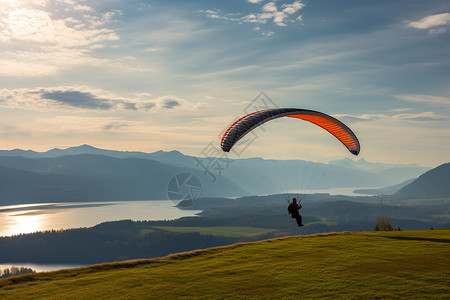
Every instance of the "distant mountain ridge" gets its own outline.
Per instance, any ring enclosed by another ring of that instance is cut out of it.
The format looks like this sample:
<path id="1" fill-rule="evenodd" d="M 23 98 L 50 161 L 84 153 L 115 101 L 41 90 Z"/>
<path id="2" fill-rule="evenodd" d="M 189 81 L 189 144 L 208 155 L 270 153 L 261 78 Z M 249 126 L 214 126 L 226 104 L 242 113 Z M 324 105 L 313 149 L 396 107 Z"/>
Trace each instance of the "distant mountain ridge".
<path id="1" fill-rule="evenodd" d="M 202 181 L 203 195 L 208 196 L 219 196 L 226 195 L 230 197 L 249 193 L 224 177 L 218 178 L 216 186 L 208 183 L 200 170 L 183 168 L 162 163 L 154 160 L 137 158 L 127 158 L 121 159 L 109 156 L 90 154 L 79 154 L 77 155 L 68 155 L 51 158 L 32 158 L 0 156 L 0 205 L 13 204 L 47 202 L 94 201 L 162 200 L 168 200 L 167 193 L 168 184 L 172 177 L 183 172 L 188 172 L 198 177 Z"/>
<path id="2" fill-rule="evenodd" d="M 159 150 L 155 152 L 149 153 L 137 151 L 126 151 L 110 150 L 98 148 L 85 144 L 82 145 L 71 147 L 64 149 L 54 148 L 44 152 L 38 152 L 31 150 L 13 149 L 15 150 L 0 150 L 0 156 L 19 156 L 29 158 L 49 158 L 67 155 L 88 154 L 95 154 L 109 156 L 119 158 L 145 158 L 185 165 L 187 164 L 192 165 L 192 163 L 186 161 L 191 161 L 193 157 L 184 154 L 176 150 L 168 151 Z M 430 167 L 425 167 L 414 164 L 403 165 L 401 164 L 388 164 L 377 162 L 369 162 L 362 158 L 355 160 L 348 158 L 344 158 L 345 159 L 331 161 L 327 164 L 353 169 L 363 170 L 373 172 L 379 172 L 391 169 L 403 169 L 408 168 L 415 169 L 430 170 Z"/>
<path id="3" fill-rule="evenodd" d="M 413 178 L 399 184 L 377 189 L 360 189 L 354 190 L 354 193 L 364 195 L 391 195 L 397 192 L 402 188 L 407 185 L 413 182 L 416 178 Z"/>
<path id="4" fill-rule="evenodd" d="M 407 198 L 446 198 L 450 197 L 450 163 L 445 163 L 425 173 L 415 180 L 410 184 L 400 189 L 394 196 L 400 197 Z"/>
<path id="5" fill-rule="evenodd" d="M 219 168 L 209 162 L 220 163 L 216 158 L 197 157 L 185 155 L 178 151 L 158 151 L 151 153 L 132 151 L 121 151 L 100 149 L 86 144 L 65 149 L 54 149 L 44 152 L 17 149 L 13 150 L 0 150 L 0 166 L 6 167 L 0 170 L 0 176 L 7 179 L 9 173 L 14 174 L 16 185 L 2 185 L 0 201 L 4 202 L 14 198 L 14 203 L 24 202 L 29 203 L 34 202 L 32 194 L 26 192 L 28 186 L 33 186 L 35 190 L 34 194 L 41 200 L 45 198 L 52 184 L 51 178 L 58 178 L 50 201 L 104 201 L 113 199 L 118 200 L 167 199 L 168 183 L 173 176 L 182 172 L 192 173 L 201 180 L 203 190 L 202 197 L 234 197 L 252 195 L 263 195 L 292 192 L 301 193 L 305 190 L 320 190 L 345 187 L 376 187 L 393 185 L 424 173 L 430 168 L 411 165 L 389 165 L 368 162 L 364 160 L 355 161 L 346 159 L 328 164 L 323 164 L 300 160 L 292 160 L 288 161 L 257 158 L 231 159 L 226 162 L 229 166 L 223 165 Z M 27 171 L 27 175 L 21 179 L 14 170 Z M 44 183 L 36 185 L 31 178 Z M 39 186 L 44 190 L 39 192 Z"/>
<path id="6" fill-rule="evenodd" d="M 54 148 L 50 150 L 43 152 L 39 152 L 31 150 L 13 149 L 15 150 L 0 150 L 0 156 L 20 156 L 28 158 L 52 158 L 60 156 L 70 155 L 89 154 L 93 154 L 109 156 L 119 158 L 150 158 L 152 154 L 143 152 L 135 151 L 127 151 L 107 150 L 98 148 L 85 144 L 79 146 L 71 147 L 64 149 Z M 164 151 L 159 151 L 155 152 L 156 155 Z"/>
<path id="7" fill-rule="evenodd" d="M 366 161 L 363 157 L 358 160 L 353 160 L 349 158 L 345 158 L 341 160 L 330 161 L 329 164 L 340 166 L 344 166 L 348 168 L 352 168 L 356 169 L 369 171 L 374 172 L 381 172 L 389 169 L 408 168 L 420 168 L 421 166 L 414 164 L 403 165 L 399 164 L 388 164 L 377 162 L 374 163 Z M 422 167 L 425 169 L 427 167 Z"/>

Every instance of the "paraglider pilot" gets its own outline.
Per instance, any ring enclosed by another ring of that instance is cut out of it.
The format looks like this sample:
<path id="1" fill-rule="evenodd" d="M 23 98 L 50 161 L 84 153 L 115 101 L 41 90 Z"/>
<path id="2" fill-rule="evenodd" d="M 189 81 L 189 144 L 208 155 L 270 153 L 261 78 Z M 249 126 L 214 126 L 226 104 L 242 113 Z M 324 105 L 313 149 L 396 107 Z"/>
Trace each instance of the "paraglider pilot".
<path id="1" fill-rule="evenodd" d="M 297 199 L 295 198 L 293 198 L 291 203 L 289 204 L 287 209 L 289 214 L 291 217 L 296 219 L 298 226 L 299 227 L 304 226 L 302 223 L 302 217 L 299 213 L 299 209 L 302 207 L 300 203 L 297 203 Z"/>

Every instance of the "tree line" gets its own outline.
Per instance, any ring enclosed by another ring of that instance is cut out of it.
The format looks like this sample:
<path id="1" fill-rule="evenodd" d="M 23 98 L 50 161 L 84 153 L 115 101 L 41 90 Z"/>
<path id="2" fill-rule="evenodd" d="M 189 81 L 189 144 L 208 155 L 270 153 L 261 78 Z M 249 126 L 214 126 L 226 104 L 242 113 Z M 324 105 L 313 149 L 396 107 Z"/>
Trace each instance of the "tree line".
<path id="1" fill-rule="evenodd" d="M 283 236 L 345 231 L 374 231 L 375 218 L 353 220 L 346 218 L 324 220 L 318 217 L 304 215 L 304 222 L 306 226 L 298 228 L 294 220 L 289 217 L 283 209 L 280 214 L 270 215 L 256 214 L 246 208 L 238 208 L 241 212 L 245 209 L 248 214 L 236 216 L 222 215 L 198 217 L 190 217 L 169 221 L 135 221 L 127 220 L 102 223 L 93 227 L 65 230 L 54 230 L 29 234 L 23 234 L 10 237 L 0 237 L 0 263 L 26 262 L 39 263 L 88 264 L 143 258 L 163 257 L 169 254 L 232 244 L 239 242 L 253 241 Z M 272 232 L 257 236 L 248 236 L 234 237 L 186 232 L 182 233 L 159 229 L 158 226 L 197 227 L 252 227 L 272 229 Z M 434 225 L 422 221 L 391 218 L 390 223 L 403 229 L 428 229 Z"/>
<path id="2" fill-rule="evenodd" d="M 8 278 L 8 277 L 21 275 L 31 273 L 37 273 L 33 269 L 24 267 L 20 267 L 12 266 L 12 267 L 4 269 L 0 269 L 0 279 Z"/>

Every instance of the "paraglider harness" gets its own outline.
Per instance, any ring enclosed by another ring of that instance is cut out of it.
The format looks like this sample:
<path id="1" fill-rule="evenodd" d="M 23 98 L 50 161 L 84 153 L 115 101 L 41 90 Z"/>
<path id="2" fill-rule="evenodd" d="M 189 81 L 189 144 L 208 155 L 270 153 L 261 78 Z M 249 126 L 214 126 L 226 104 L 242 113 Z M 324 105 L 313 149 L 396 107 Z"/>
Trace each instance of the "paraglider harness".
<path id="1" fill-rule="evenodd" d="M 295 203 L 297 204 L 296 206 L 298 207 L 295 207 L 294 202 L 290 202 L 288 201 L 290 200 L 286 199 L 289 204 L 288 203 L 287 209 L 288 213 L 291 217 L 292 218 L 296 218 L 297 215 L 299 215 L 299 209 L 301 209 L 302 208 L 301 201 L 300 199 L 299 202 Z"/>

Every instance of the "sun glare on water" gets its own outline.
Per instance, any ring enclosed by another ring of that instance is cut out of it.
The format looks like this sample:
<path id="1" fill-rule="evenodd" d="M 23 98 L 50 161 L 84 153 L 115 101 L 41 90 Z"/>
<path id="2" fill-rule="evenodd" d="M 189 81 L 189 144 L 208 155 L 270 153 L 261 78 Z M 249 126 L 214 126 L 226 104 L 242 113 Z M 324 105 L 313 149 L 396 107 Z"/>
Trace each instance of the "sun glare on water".
<path id="1" fill-rule="evenodd" d="M 45 216 L 40 214 L 36 215 L 33 214 L 34 211 L 21 211 L 14 214 L 9 214 L 6 218 L 8 219 L 9 227 L 4 234 L 7 236 L 15 235 L 23 233 L 30 233 L 39 231 L 41 228 L 44 220 L 43 220 Z"/>

